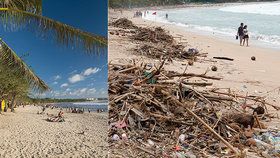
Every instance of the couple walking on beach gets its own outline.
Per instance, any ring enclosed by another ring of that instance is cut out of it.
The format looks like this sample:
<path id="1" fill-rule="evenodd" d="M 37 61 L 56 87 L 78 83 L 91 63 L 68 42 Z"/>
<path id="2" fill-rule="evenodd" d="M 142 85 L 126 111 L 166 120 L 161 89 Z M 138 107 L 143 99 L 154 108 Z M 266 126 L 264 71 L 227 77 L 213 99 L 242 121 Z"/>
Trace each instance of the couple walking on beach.
<path id="1" fill-rule="evenodd" d="M 237 34 L 236 38 L 237 36 L 237 40 L 239 35 L 240 42 L 240 46 L 244 46 L 244 45 L 246 41 L 246 46 L 248 46 L 248 42 L 249 38 L 247 26 L 246 24 L 245 27 L 243 23 L 241 23 L 239 28 L 238 29 Z"/>

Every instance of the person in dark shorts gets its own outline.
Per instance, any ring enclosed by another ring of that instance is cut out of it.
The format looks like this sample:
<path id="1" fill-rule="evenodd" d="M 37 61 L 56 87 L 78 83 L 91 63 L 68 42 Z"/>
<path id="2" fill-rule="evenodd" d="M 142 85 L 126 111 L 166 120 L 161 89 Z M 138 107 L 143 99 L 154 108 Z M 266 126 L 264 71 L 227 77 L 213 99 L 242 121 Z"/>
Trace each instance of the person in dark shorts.
<path id="1" fill-rule="evenodd" d="M 241 47 L 242 43 L 244 37 L 242 36 L 244 36 L 243 27 L 243 25 L 245 24 L 241 23 L 239 29 L 238 27 L 237 36 L 239 36 L 240 41 L 240 45 Z"/>
<path id="2" fill-rule="evenodd" d="M 243 47 L 246 41 L 246 45 L 248 48 L 248 42 L 249 38 L 247 26 L 246 24 L 243 29 L 243 33 L 244 35 L 243 40 L 244 38 L 243 43 Z"/>

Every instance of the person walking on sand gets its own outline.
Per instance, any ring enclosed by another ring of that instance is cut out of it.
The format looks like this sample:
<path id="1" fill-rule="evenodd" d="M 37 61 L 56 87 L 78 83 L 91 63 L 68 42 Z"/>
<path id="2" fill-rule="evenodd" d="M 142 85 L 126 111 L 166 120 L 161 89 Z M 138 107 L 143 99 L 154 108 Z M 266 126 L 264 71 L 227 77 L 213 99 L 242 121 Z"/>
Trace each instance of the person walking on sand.
<path id="1" fill-rule="evenodd" d="M 239 28 L 238 29 L 237 33 L 237 37 L 239 37 L 240 41 L 240 46 L 242 46 L 242 42 L 244 37 L 243 38 L 244 34 L 243 27 L 244 29 L 243 25 L 245 24 L 241 23 Z"/>
<path id="2" fill-rule="evenodd" d="M 243 31 L 244 36 L 243 39 L 244 37 L 243 42 L 243 47 L 245 43 L 246 41 L 246 45 L 248 48 L 248 43 L 249 37 L 248 32 L 247 25 L 245 25 Z"/>

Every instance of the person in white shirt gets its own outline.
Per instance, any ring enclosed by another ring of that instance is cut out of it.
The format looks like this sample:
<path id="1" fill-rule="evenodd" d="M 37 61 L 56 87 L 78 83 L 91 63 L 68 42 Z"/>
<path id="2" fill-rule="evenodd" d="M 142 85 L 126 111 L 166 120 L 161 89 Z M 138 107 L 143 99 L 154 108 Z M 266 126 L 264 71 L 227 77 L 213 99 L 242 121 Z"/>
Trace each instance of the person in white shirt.
<path id="1" fill-rule="evenodd" d="M 244 36 L 243 39 L 243 47 L 246 41 L 246 45 L 248 48 L 248 42 L 249 38 L 247 26 L 246 24 L 243 29 Z"/>

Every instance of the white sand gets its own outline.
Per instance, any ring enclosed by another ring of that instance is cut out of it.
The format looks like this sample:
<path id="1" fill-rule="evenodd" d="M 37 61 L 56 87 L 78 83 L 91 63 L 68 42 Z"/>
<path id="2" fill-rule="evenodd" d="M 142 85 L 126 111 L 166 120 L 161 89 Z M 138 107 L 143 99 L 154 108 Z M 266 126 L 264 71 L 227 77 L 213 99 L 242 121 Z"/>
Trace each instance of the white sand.
<path id="1" fill-rule="evenodd" d="M 41 107 L 27 106 L 25 108 L 21 107 L 17 108 L 15 113 L 8 112 L 0 114 L 0 157 L 3 158 L 7 158 L 22 157 L 27 158 L 35 157 L 33 158 L 46 157 L 65 158 L 71 157 L 75 158 L 86 157 L 104 157 L 108 154 L 107 133 L 107 113 L 94 113 L 96 112 L 82 114 L 66 113 L 64 111 L 65 122 L 47 122 L 45 119 L 49 118 L 46 114 L 42 115 L 37 114 L 37 111 L 41 111 Z M 45 111 L 48 113 L 57 115 L 59 109 L 48 109 Z M 84 134 L 80 133 L 84 132 Z"/>

